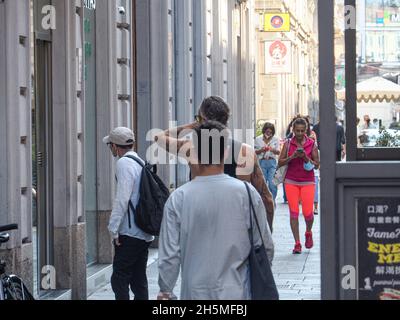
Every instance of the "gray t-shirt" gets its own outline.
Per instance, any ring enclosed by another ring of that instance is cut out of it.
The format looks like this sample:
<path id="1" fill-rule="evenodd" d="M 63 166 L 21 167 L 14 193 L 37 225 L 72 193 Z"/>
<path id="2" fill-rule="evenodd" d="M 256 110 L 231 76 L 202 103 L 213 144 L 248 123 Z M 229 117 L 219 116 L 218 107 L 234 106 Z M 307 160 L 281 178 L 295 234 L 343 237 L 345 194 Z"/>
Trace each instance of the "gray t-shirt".
<path id="1" fill-rule="evenodd" d="M 250 227 L 250 212 L 248 195 L 244 183 L 226 175 L 199 177 L 175 191 L 169 199 L 165 207 L 159 246 L 159 284 L 162 292 L 173 292 L 181 267 L 182 277 L 181 300 L 243 300 L 250 299 L 248 260 L 250 249 L 250 243 L 248 231 Z M 268 256 L 272 262 L 274 249 L 270 230 L 267 223 L 265 207 L 259 194 L 250 184 L 251 194 L 262 233 Z M 253 230 L 255 245 L 261 244 L 259 233 L 255 224 Z"/>

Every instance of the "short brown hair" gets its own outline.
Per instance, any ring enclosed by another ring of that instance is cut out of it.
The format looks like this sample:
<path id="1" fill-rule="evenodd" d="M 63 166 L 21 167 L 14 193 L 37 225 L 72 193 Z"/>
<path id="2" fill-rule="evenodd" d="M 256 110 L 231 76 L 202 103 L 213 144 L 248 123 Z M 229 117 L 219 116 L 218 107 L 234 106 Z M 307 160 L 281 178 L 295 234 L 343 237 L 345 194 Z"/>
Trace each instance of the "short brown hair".
<path id="1" fill-rule="evenodd" d="M 268 122 L 264 124 L 262 131 L 263 134 L 265 135 L 265 134 L 268 129 L 272 130 L 272 135 L 275 136 L 276 132 L 276 130 L 274 124 L 270 123 L 268 123 Z"/>

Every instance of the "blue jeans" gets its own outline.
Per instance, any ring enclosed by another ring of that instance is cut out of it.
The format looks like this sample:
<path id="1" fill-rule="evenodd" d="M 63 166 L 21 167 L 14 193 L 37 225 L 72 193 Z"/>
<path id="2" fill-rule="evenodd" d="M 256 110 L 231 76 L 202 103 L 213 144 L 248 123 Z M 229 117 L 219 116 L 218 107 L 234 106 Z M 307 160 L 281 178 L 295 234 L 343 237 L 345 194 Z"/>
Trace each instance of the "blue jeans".
<path id="1" fill-rule="evenodd" d="M 276 171 L 277 169 L 277 161 L 273 159 L 269 159 L 271 160 L 262 160 L 260 161 L 260 165 L 267 183 L 268 187 L 272 194 L 274 202 L 276 201 L 277 194 L 278 190 L 276 185 L 273 183 L 273 179 Z"/>

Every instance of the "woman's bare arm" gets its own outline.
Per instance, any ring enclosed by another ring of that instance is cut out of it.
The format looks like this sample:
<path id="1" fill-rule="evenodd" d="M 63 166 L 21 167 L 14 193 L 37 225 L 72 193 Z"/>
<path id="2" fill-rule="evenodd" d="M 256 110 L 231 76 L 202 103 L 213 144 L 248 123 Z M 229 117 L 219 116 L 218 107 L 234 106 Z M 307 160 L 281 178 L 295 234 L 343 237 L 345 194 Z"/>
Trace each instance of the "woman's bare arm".
<path id="1" fill-rule="evenodd" d="M 258 159 L 255 153 L 251 147 L 243 144 L 240 154 L 238 162 L 237 175 L 238 179 L 249 182 L 253 185 L 260 195 L 263 201 L 265 208 L 267 212 L 267 217 L 271 230 L 273 229 L 273 221 L 275 209 L 273 198 L 265 180 L 263 173 L 259 165 Z"/>

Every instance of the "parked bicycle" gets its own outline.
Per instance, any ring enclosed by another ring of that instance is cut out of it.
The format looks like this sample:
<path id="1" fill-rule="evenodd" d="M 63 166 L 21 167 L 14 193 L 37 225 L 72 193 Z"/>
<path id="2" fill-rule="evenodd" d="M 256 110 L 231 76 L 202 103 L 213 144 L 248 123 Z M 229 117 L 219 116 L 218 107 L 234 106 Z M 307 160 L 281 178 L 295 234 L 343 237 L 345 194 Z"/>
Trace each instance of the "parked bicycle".
<path id="1" fill-rule="evenodd" d="M 23 282 L 23 280 L 15 275 L 7 275 L 5 270 L 6 268 L 6 262 L 0 259 L 0 300 L 35 300 Z M 5 232 L 19 229 L 17 224 L 12 224 L 14 225 L 0 226 L 0 245 L 8 242 L 10 238 L 9 234 Z"/>

